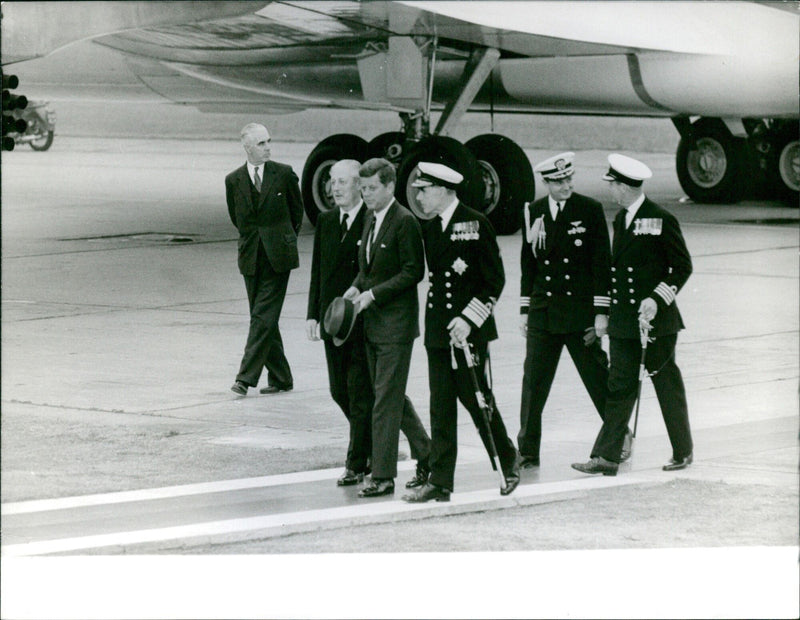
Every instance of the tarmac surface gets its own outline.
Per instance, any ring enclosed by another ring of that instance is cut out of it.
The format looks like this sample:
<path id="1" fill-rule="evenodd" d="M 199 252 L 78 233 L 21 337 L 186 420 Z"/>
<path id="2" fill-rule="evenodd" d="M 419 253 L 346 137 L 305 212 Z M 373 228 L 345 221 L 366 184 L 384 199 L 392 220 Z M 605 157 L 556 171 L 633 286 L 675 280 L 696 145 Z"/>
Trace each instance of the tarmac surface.
<path id="1" fill-rule="evenodd" d="M 679 336 L 678 361 L 685 379 L 696 447 L 693 467 L 666 475 L 660 467 L 671 455 L 652 386 L 645 384 L 634 459 L 616 478 L 583 476 L 568 465 L 586 458 L 600 423 L 568 357 L 564 354 L 545 413 L 541 469 L 525 472 L 519 490 L 504 499 L 468 416 L 460 417 L 456 490 L 450 503 L 415 506 L 400 501 L 402 482 L 412 473 L 414 462 L 401 461 L 396 496 L 367 502 L 356 498 L 357 488 L 336 488 L 346 444 L 346 424 L 329 399 L 323 348 L 305 339 L 304 326 L 313 229 L 306 220 L 300 236 L 301 267 L 292 274 L 280 326 L 296 379 L 293 393 L 237 399 L 230 391 L 248 327 L 244 286 L 236 269 L 236 235 L 224 207 L 223 175 L 244 161 L 238 141 L 139 140 L 60 137 L 46 154 L 22 150 L 3 154 L 2 219 L 2 507 L 3 617 L 114 617 L 173 616 L 171 607 L 126 606 L 71 607 L 88 586 L 62 565 L 99 580 L 123 553 L 147 561 L 142 568 L 129 557 L 122 574 L 140 579 L 154 569 L 163 577 L 177 571 L 193 575 L 189 589 L 215 574 L 230 587 L 219 562 L 204 572 L 201 559 L 186 556 L 176 565 L 148 554 L 210 550 L 219 543 L 236 543 L 241 554 L 254 541 L 306 532 L 470 514 L 479 518 L 494 511 L 587 497 L 601 488 L 648 486 L 673 478 L 798 488 L 798 210 L 766 201 L 701 206 L 682 200 L 671 153 L 629 153 L 646 161 L 656 173 L 645 191 L 679 218 L 694 262 L 694 273 L 677 299 L 688 329 Z M 797 583 L 797 530 L 779 547 L 728 549 L 722 557 L 698 548 L 668 560 L 667 565 L 712 566 L 730 578 L 728 603 L 717 616 L 768 608 L 771 617 L 797 616 L 797 591 L 785 592 L 785 583 Z M 520 234 L 499 238 L 508 283 L 496 310 L 501 337 L 491 350 L 495 395 L 512 438 L 517 432 L 524 341 L 517 332 Z M 605 151 L 580 151 L 577 160 L 576 190 L 605 200 L 608 221 L 615 214 L 599 176 L 606 170 Z M 124 428 L 161 433 L 162 447 L 146 460 L 107 452 L 108 437 Z M 424 347 L 415 345 L 408 392 L 427 426 L 428 396 Z M 272 592 L 279 600 L 266 616 L 344 616 L 343 607 L 290 607 L 297 595 Z M 726 571 L 742 566 L 773 607 L 742 606 L 749 596 Z M 276 143 L 272 156 L 300 171 L 313 143 Z M 186 464 L 167 441 L 172 436 L 208 450 Z M 324 581 L 332 558 L 321 556 L 297 569 Z M 264 558 L 253 570 L 268 570 L 280 584 L 280 570 L 295 576 L 293 567 Z M 366 562 L 381 571 L 399 561 L 390 546 Z M 43 582 L 71 601 L 30 597 Z M 71 443 L 55 441 L 54 427 L 80 426 Z M 630 565 L 631 557 L 608 552 L 595 561 Z M 183 617 L 217 617 L 224 612 L 192 607 Z M 335 557 L 337 565 L 352 569 L 359 556 Z M 548 608 L 552 615 L 578 615 L 571 606 Z M 105 564 L 84 566 L 85 555 L 104 556 Z M 644 565 L 655 571 L 665 557 L 656 553 Z M 534 163 L 551 152 L 525 150 Z M 338 595 L 318 583 L 319 593 Z"/>

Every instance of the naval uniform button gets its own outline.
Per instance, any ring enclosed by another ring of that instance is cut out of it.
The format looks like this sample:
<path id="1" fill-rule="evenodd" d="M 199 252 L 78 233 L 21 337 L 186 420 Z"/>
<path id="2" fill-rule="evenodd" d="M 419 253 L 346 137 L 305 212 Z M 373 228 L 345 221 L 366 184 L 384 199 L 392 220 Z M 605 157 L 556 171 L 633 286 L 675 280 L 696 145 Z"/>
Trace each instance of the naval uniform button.
<path id="1" fill-rule="evenodd" d="M 566 274 L 565 277 L 566 280 L 569 280 L 570 279 L 570 275 L 568 274 Z"/>
<path id="2" fill-rule="evenodd" d="M 563 261 L 565 263 L 569 263 L 569 259 L 568 258 L 564 258 Z"/>
<path id="3" fill-rule="evenodd" d="M 633 278 L 628 278 L 628 282 L 631 283 L 633 282 Z"/>
<path id="4" fill-rule="evenodd" d="M 444 276 L 449 278 L 451 274 L 449 271 L 446 271 Z"/>
<path id="5" fill-rule="evenodd" d="M 552 296 L 552 292 L 548 291 L 547 291 L 546 295 L 549 297 Z"/>
<path id="6" fill-rule="evenodd" d="M 452 296 L 453 295 L 449 292 L 447 292 L 446 295 L 447 298 L 451 298 Z"/>
<path id="7" fill-rule="evenodd" d="M 617 299 L 613 299 L 612 302 L 613 304 L 617 304 L 618 302 L 618 300 Z"/>
<path id="8" fill-rule="evenodd" d="M 573 295 L 572 294 L 571 291 L 567 291 L 566 295 L 569 296 Z"/>
<path id="9" fill-rule="evenodd" d="M 614 272 L 616 271 L 616 268 L 615 267 L 611 267 L 611 271 Z"/>
<path id="10" fill-rule="evenodd" d="M 546 276 L 546 281 L 550 281 L 551 279 L 551 277 L 550 276 Z"/>
<path id="11" fill-rule="evenodd" d="M 630 299 L 630 303 L 633 304 L 635 303 L 635 300 L 634 299 Z"/>
<path id="12" fill-rule="evenodd" d="M 446 307 L 447 309 L 451 309 L 452 308 L 452 304 L 448 303 L 447 302 Z"/>
<path id="13" fill-rule="evenodd" d="M 631 293 L 634 293 L 635 292 L 633 288 L 629 289 L 630 294 Z"/>
<path id="14" fill-rule="evenodd" d="M 434 274 L 432 273 L 434 272 L 429 272 L 428 277 L 431 278 L 432 278 Z"/>
<path id="15" fill-rule="evenodd" d="M 550 261 L 549 260 L 545 260 L 544 263 L 545 265 L 549 265 L 550 263 Z"/>
<path id="16" fill-rule="evenodd" d="M 614 293 L 617 293 L 617 289 L 615 288 L 616 289 L 612 289 L 613 294 Z"/>
<path id="17" fill-rule="evenodd" d="M 628 266 L 630 267 L 627 268 L 628 272 L 632 272 L 633 271 L 633 267 Z"/>
<path id="18" fill-rule="evenodd" d="M 445 286 L 448 288 L 452 287 L 451 286 L 451 282 L 446 282 Z"/>
<path id="19" fill-rule="evenodd" d="M 614 277 L 611 278 L 612 282 L 616 283 L 614 282 L 616 282 L 616 278 Z"/>
<path id="20" fill-rule="evenodd" d="M 433 292 L 431 291 L 429 291 L 428 295 L 429 297 L 433 297 Z"/>
<path id="21" fill-rule="evenodd" d="M 433 304 L 432 303 L 428 303 L 428 308 L 433 308 Z"/>

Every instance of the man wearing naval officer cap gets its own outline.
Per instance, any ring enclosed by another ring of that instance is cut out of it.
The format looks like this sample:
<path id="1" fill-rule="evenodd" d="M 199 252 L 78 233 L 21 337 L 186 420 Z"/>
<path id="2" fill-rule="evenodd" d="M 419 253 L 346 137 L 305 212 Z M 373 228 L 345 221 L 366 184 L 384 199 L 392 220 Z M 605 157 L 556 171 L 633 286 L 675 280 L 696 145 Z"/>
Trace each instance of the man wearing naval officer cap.
<path id="1" fill-rule="evenodd" d="M 430 478 L 427 483 L 402 499 L 411 502 L 448 501 L 453 490 L 457 451 L 457 400 L 461 401 L 471 415 L 487 448 L 491 444 L 461 343 L 468 340 L 475 355 L 479 387 L 492 410 L 490 427 L 505 482 L 504 495 L 511 493 L 519 483 L 517 453 L 497 409 L 485 375 L 488 343 L 498 337 L 492 311 L 505 283 L 504 269 L 494 231 L 485 216 L 459 203 L 455 189 L 464 178 L 458 172 L 442 164 L 422 162 L 418 166 L 420 174 L 413 186 L 420 189 L 417 198 L 424 213 L 434 217 L 425 225 L 424 240 L 430 287 L 426 300 L 424 345 L 428 356 L 431 424 Z"/>
<path id="2" fill-rule="evenodd" d="M 598 413 L 603 419 L 607 392 L 608 360 L 601 346 L 601 338 L 606 332 L 610 302 L 609 292 L 610 246 L 608 229 L 601 203 L 573 191 L 574 153 L 566 152 L 546 159 L 535 167 L 545 183 L 548 195 L 524 207 L 525 228 L 521 251 L 520 329 L 526 340 L 526 355 L 524 365 L 518 441 L 522 468 L 539 467 L 542 420 L 542 413 L 550 391 L 562 351 L 565 346 Z"/>
<path id="3" fill-rule="evenodd" d="M 653 174 L 646 165 L 627 156 L 612 154 L 608 157 L 609 169 L 603 179 L 609 182 L 611 195 L 622 208 L 615 217 L 611 264 L 611 303 L 609 320 L 610 354 L 609 389 L 604 422 L 591 453 L 590 462 L 573 464 L 574 468 L 586 473 L 616 475 L 625 433 L 636 399 L 641 357 L 640 325 L 649 329 L 649 340 L 646 351 L 645 366 L 652 380 L 672 447 L 672 457 L 662 469 L 669 471 L 682 469 L 691 464 L 693 448 L 684 384 L 675 357 L 677 334 L 684 326 L 675 298 L 692 273 L 692 262 L 676 217 L 644 196 L 642 185 Z"/>

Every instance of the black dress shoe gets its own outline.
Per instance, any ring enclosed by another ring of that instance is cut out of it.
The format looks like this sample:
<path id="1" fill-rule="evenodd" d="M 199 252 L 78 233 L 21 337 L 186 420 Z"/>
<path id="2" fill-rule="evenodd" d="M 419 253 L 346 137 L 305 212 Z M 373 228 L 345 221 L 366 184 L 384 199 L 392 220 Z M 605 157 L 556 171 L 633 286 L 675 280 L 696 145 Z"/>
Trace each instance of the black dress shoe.
<path id="1" fill-rule="evenodd" d="M 516 489 L 520 482 L 520 476 L 518 470 L 508 475 L 505 476 L 505 482 L 506 484 L 505 488 L 501 488 L 500 493 L 501 495 L 506 496 L 512 493 Z"/>
<path id="2" fill-rule="evenodd" d="M 662 471 L 673 471 L 685 469 L 689 465 L 693 462 L 693 454 L 690 454 L 680 459 L 671 458 L 669 462 L 662 467 Z"/>
<path id="3" fill-rule="evenodd" d="M 241 381 L 237 380 L 231 387 L 230 389 L 235 393 L 243 396 L 247 394 L 248 390 L 248 385 Z"/>
<path id="4" fill-rule="evenodd" d="M 535 468 L 540 466 L 540 461 L 539 457 L 521 455 L 521 459 L 519 465 L 521 469 Z"/>
<path id="5" fill-rule="evenodd" d="M 338 478 L 337 482 L 337 486 L 350 486 L 358 484 L 363 482 L 364 477 L 364 473 L 357 473 L 350 469 L 345 469 L 344 473 Z"/>
<path id="6" fill-rule="evenodd" d="M 416 467 L 416 472 L 414 477 L 405 484 L 405 487 L 409 489 L 423 487 L 428 481 L 430 471 L 427 466 L 423 465 L 418 460 Z"/>
<path id="7" fill-rule="evenodd" d="M 626 429 L 626 433 L 623 442 L 623 444 L 620 455 L 620 463 L 624 463 L 630 459 L 632 452 L 633 435 L 631 429 Z"/>
<path id="8" fill-rule="evenodd" d="M 358 493 L 358 497 L 376 497 L 386 495 L 394 494 L 394 481 L 391 479 L 372 479 L 371 482 Z"/>
<path id="9" fill-rule="evenodd" d="M 293 388 L 293 383 L 285 386 L 271 385 L 265 387 L 260 389 L 260 394 L 274 394 L 291 391 Z"/>
<path id="10" fill-rule="evenodd" d="M 602 457 L 592 457 L 587 463 L 573 463 L 572 466 L 575 469 L 584 473 L 593 474 L 602 474 L 608 476 L 616 476 L 618 469 L 618 464 L 607 460 Z"/>
<path id="11" fill-rule="evenodd" d="M 450 490 L 428 482 L 411 494 L 407 494 L 402 497 L 403 500 L 412 503 L 423 503 L 432 500 L 443 502 L 450 502 Z"/>

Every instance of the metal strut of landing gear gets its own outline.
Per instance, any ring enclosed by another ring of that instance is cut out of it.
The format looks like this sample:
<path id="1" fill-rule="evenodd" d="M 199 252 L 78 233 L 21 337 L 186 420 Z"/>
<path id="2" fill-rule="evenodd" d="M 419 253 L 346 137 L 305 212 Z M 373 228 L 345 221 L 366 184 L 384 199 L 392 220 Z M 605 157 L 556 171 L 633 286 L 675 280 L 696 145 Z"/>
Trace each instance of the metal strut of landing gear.
<path id="1" fill-rule="evenodd" d="M 465 176 L 457 194 L 463 202 L 487 216 L 498 234 L 513 234 L 521 228 L 523 204 L 534 199 L 535 189 L 533 172 L 530 163 L 522 149 L 507 137 L 497 134 L 486 134 L 475 137 L 463 144 L 447 135 L 459 121 L 498 62 L 500 53 L 494 48 L 480 48 L 473 51 L 464 69 L 456 97 L 447 105 L 432 136 L 429 128 L 430 110 L 433 89 L 436 42 L 434 38 L 429 61 L 429 84 L 425 108 L 414 113 L 401 113 L 403 130 L 381 134 L 369 142 L 351 134 L 339 134 L 328 137 L 317 145 L 309 156 L 304 167 L 301 185 L 306 214 L 314 225 L 320 213 L 334 208 L 330 185 L 330 167 L 340 159 L 355 159 L 362 162 L 371 157 L 384 157 L 397 166 L 396 197 L 420 218 L 425 217 L 418 205 L 412 184 L 416 177 L 417 164 L 421 161 L 433 161 L 448 164 Z"/>

